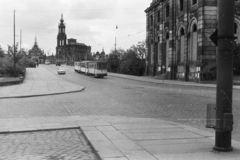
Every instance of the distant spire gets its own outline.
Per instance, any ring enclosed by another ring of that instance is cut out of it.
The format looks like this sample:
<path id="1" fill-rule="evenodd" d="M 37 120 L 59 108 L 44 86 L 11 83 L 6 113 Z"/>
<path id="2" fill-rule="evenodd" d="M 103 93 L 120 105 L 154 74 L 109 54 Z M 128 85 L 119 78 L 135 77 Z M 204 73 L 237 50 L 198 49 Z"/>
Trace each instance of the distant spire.
<path id="1" fill-rule="evenodd" d="M 59 21 L 64 22 L 63 18 L 63 14 L 61 14 L 61 20 Z"/>
<path id="2" fill-rule="evenodd" d="M 35 44 L 37 44 L 37 39 L 35 35 Z"/>

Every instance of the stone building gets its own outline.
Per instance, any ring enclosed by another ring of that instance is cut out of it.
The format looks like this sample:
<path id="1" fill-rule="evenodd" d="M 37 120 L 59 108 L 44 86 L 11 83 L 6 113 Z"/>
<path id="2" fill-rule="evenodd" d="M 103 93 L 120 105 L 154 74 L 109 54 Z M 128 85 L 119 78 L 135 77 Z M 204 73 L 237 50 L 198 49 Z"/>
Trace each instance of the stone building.
<path id="1" fill-rule="evenodd" d="M 179 79 L 188 81 L 194 81 L 201 78 L 200 73 L 206 65 L 209 65 L 216 62 L 216 47 L 213 42 L 209 38 L 217 28 L 217 10 L 218 0 L 153 0 L 149 7 L 145 10 L 147 21 L 146 27 L 147 31 L 146 39 L 147 45 L 147 74 L 154 76 L 159 75 L 169 79 Z M 238 37 L 239 31 L 240 19 L 239 15 L 240 7 L 240 3 L 236 0 L 235 29 L 235 36 L 238 36 L 237 42 L 240 42 L 239 35 Z"/>
<path id="2" fill-rule="evenodd" d="M 62 15 L 58 29 L 57 43 L 56 52 L 56 59 L 71 63 L 72 63 L 75 61 L 77 61 L 86 60 L 87 56 L 87 55 L 91 53 L 91 46 L 88 46 L 82 43 L 78 43 L 76 39 L 70 38 L 72 39 L 67 39 L 66 30 L 66 26 L 63 19 L 63 17 Z"/>
<path id="3" fill-rule="evenodd" d="M 37 38 L 35 38 L 35 41 L 33 46 L 29 51 L 29 56 L 28 54 L 29 58 L 30 58 L 34 61 L 40 63 L 40 64 L 45 62 L 46 56 L 44 53 L 44 51 L 40 49 L 37 43 Z"/>
<path id="4" fill-rule="evenodd" d="M 98 60 L 105 61 L 106 59 L 106 55 L 104 51 L 104 48 L 100 54 L 97 50 L 96 54 L 93 54 L 93 56 L 94 60 Z"/>

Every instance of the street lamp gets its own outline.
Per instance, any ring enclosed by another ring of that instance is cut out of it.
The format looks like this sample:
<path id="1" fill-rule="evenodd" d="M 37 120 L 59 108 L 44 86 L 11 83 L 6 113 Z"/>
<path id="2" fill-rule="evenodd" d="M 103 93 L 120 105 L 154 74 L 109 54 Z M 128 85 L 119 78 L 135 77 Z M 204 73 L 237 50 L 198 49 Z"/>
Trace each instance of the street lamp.
<path id="1" fill-rule="evenodd" d="M 116 53 L 116 44 L 117 38 L 115 36 L 115 55 Z M 116 26 L 116 29 L 118 29 L 118 26 Z"/>
<path id="2" fill-rule="evenodd" d="M 15 55 L 16 50 L 15 49 L 15 9 L 14 11 L 14 29 L 13 27 L 14 31 L 14 45 L 13 50 L 14 48 L 13 59 L 14 65 L 13 74 L 14 78 L 16 75 L 15 71 L 16 73 L 16 68 Z"/>

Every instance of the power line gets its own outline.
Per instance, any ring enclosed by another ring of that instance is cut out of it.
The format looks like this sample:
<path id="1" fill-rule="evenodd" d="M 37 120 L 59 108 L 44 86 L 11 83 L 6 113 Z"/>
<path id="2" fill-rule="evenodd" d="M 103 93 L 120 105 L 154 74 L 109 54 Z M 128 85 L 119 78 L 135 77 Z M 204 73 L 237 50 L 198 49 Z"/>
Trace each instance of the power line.
<path id="1" fill-rule="evenodd" d="M 31 10 L 33 11 L 29 10 L 30 11 L 24 10 L 16 10 L 16 12 L 20 12 L 25 13 L 23 12 L 29 13 L 29 12 L 33 13 L 37 13 L 52 12 L 83 12 L 95 10 L 93 11 L 105 10 L 103 11 L 110 10 L 144 10 L 147 8 L 126 8 L 118 9 L 108 8 L 94 9 L 95 8 L 89 9 L 82 9 L 82 8 L 79 10 L 42 10 L 36 11 L 38 10 Z M 11 12 L 13 11 L 3 11 L 5 12 L 0 12 L 0 14 L 12 13 Z"/>

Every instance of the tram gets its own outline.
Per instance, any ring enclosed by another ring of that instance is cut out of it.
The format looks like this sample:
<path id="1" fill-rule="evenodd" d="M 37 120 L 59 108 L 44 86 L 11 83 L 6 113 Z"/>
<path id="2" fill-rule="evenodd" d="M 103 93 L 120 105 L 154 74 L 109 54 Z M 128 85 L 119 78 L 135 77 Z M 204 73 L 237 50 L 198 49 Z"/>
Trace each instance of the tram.
<path id="1" fill-rule="evenodd" d="M 74 64 L 74 68 L 75 72 L 81 73 L 85 73 L 87 75 L 94 75 L 92 76 L 97 77 L 104 78 L 102 77 L 107 76 L 107 62 L 105 61 L 80 61 L 82 62 L 76 61 Z"/>

